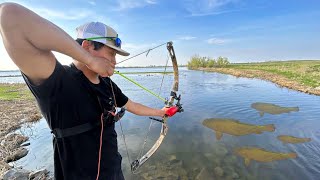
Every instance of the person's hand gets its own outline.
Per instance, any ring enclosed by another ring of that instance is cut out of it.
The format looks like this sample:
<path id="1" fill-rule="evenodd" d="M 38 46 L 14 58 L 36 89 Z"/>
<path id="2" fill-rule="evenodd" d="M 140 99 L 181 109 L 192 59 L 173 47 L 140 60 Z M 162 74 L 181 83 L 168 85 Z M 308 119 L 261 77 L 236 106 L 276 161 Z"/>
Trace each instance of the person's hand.
<path id="1" fill-rule="evenodd" d="M 115 67 L 116 62 L 114 61 L 109 60 L 105 58 L 93 56 L 91 56 L 91 59 L 87 65 L 88 68 L 97 73 L 101 76 L 103 77 L 107 77 L 113 75 Z"/>
<path id="2" fill-rule="evenodd" d="M 173 107 L 165 107 L 161 109 L 164 111 L 165 111 L 165 115 L 171 117 L 176 114 L 179 110 L 180 109 L 176 106 L 171 106 Z"/>

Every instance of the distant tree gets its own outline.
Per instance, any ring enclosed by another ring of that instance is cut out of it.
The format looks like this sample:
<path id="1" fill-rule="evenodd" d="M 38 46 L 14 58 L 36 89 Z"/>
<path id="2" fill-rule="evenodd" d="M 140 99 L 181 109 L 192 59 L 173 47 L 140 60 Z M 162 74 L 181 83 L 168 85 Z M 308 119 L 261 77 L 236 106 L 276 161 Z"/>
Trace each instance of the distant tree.
<path id="1" fill-rule="evenodd" d="M 199 55 L 197 54 L 195 55 L 193 55 L 188 63 L 188 65 L 187 65 L 189 69 L 196 69 L 200 67 L 201 62 L 200 58 L 201 59 Z"/>
<path id="2" fill-rule="evenodd" d="M 228 58 L 219 56 L 216 60 L 212 58 L 208 57 L 202 57 L 197 54 L 195 55 L 193 55 L 187 65 L 188 69 L 197 69 L 201 67 L 205 68 L 205 67 L 209 68 L 218 67 L 224 67 L 231 63 L 228 60 Z"/>
<path id="3" fill-rule="evenodd" d="M 214 67 L 216 63 L 217 62 L 213 59 L 208 59 L 207 63 L 207 67 L 210 68 Z"/>

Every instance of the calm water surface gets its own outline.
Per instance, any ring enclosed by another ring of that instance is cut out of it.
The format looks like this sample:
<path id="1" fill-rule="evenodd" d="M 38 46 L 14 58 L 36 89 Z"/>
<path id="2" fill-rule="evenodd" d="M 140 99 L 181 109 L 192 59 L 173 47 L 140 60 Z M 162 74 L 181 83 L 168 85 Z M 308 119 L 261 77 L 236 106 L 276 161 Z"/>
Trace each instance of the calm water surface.
<path id="1" fill-rule="evenodd" d="M 180 91 L 185 112 L 170 118 L 168 122 L 169 130 L 167 135 L 157 152 L 152 156 L 136 175 L 131 174 L 124 142 L 121 135 L 120 124 L 117 124 L 119 150 L 123 157 L 123 169 L 126 179 L 149 179 L 153 178 L 172 179 L 193 179 L 197 177 L 201 179 L 229 179 L 233 178 L 244 179 L 319 179 L 320 173 L 320 120 L 320 97 L 278 87 L 272 83 L 255 79 L 239 78 L 228 75 L 187 70 L 182 68 L 180 76 Z M 20 132 L 31 136 L 28 156 L 14 163 L 29 169 L 39 169 L 44 167 L 53 170 L 52 160 L 52 137 L 44 119 L 38 123 L 21 129 Z M 214 131 L 202 125 L 202 121 L 208 118 L 233 118 L 245 123 L 261 125 L 266 124 L 274 124 L 276 128 L 275 132 L 268 132 L 238 137 L 224 134 L 220 141 L 216 140 Z M 122 126 L 131 161 L 136 158 L 143 144 L 150 122 L 147 117 L 140 117 L 127 113 L 122 120 Z M 253 161 L 246 167 L 242 158 L 233 153 L 234 148 L 245 146 L 258 147 L 277 152 L 294 152 L 298 154 L 298 158 L 266 163 L 261 163 Z M 115 75 L 113 79 L 132 100 L 154 107 L 162 108 L 163 104 L 158 100 L 132 84 Z M 287 107 L 298 106 L 300 111 L 276 115 L 266 114 L 261 117 L 257 111 L 251 108 L 251 104 L 257 102 L 265 102 Z M 155 74 L 127 75 L 156 92 L 158 92 L 162 76 Z M 287 135 L 312 138 L 311 142 L 300 144 L 283 144 L 275 137 L 279 135 Z M 149 134 L 144 153 L 150 148 L 159 136 L 160 124 L 154 121 Z M 167 75 L 164 80 L 161 96 L 168 97 L 172 82 L 172 75 Z M 119 71 L 151 71 L 147 69 L 122 69 Z M 13 82 L 20 82 L 17 76 Z"/>

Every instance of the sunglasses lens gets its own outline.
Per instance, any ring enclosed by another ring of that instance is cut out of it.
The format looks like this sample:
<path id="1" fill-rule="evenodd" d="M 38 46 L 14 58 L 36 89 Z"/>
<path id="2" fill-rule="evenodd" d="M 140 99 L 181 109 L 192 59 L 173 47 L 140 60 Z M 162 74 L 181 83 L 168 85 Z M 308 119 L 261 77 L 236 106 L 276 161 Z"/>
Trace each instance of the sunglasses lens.
<path id="1" fill-rule="evenodd" d="M 116 47 L 120 47 L 121 49 L 121 42 L 120 38 L 117 38 L 116 37 L 115 42 Z"/>

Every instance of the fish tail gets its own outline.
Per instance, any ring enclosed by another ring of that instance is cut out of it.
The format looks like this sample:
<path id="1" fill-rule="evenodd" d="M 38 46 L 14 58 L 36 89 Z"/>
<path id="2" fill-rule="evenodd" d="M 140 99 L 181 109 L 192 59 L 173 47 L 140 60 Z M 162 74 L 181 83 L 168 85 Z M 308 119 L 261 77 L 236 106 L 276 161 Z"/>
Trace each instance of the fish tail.
<path id="1" fill-rule="evenodd" d="M 288 157 L 291 158 L 297 158 L 297 154 L 295 153 L 288 153 Z"/>
<path id="2" fill-rule="evenodd" d="M 259 113 L 261 118 L 262 116 L 263 118 L 264 113 L 265 112 L 260 111 Z"/>
<path id="3" fill-rule="evenodd" d="M 263 128 L 264 131 L 274 132 L 275 130 L 275 126 L 272 124 L 268 124 L 270 125 L 265 125 Z"/>
<path id="4" fill-rule="evenodd" d="M 311 140 L 311 138 L 306 138 L 306 142 L 310 142 Z"/>
<path id="5" fill-rule="evenodd" d="M 298 112 L 299 111 L 299 107 L 293 107 L 293 111 Z"/>

